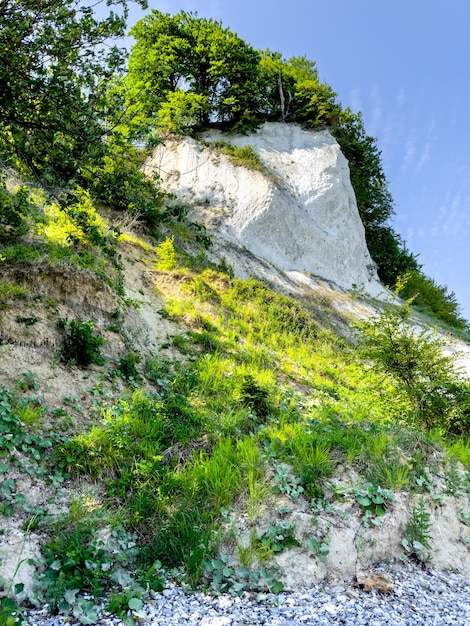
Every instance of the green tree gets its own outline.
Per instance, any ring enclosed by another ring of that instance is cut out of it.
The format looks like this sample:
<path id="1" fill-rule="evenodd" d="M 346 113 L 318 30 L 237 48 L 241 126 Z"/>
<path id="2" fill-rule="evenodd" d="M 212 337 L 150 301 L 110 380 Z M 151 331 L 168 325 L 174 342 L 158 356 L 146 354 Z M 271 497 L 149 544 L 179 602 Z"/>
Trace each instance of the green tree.
<path id="1" fill-rule="evenodd" d="M 315 62 L 311 61 L 304 56 L 283 60 L 281 54 L 267 50 L 263 54 L 259 64 L 260 71 L 261 99 L 263 112 L 268 119 L 285 122 L 297 122 L 312 128 L 321 128 L 335 124 L 339 117 L 341 107 L 336 101 L 337 94 L 325 83 L 320 82 Z"/>
<path id="2" fill-rule="evenodd" d="M 418 270 L 406 272 L 402 278 L 404 284 L 402 292 L 403 297 L 413 299 L 413 305 L 418 308 L 431 312 L 435 317 L 456 328 L 464 329 L 468 326 L 468 322 L 460 315 L 460 307 L 454 292 L 449 292 L 447 287 L 438 285 L 432 278 L 428 277 Z"/>
<path id="3" fill-rule="evenodd" d="M 372 257 L 377 264 L 378 275 L 384 283 L 392 287 L 399 276 L 409 270 L 419 270 L 419 265 L 415 256 L 409 252 L 401 238 L 394 230 L 389 222 L 394 213 L 393 200 L 388 188 L 388 183 L 383 170 L 381 156 L 376 139 L 367 135 L 361 114 L 353 112 L 348 108 L 341 112 L 338 121 L 332 131 L 349 163 L 351 181 L 356 197 L 358 208 L 365 230 L 367 244 Z"/>
<path id="4" fill-rule="evenodd" d="M 111 11 L 105 19 L 96 19 L 93 8 L 78 0 L 0 0 L 0 146 L 1 156 L 16 166 L 20 164 L 45 184 L 68 181 L 79 175 L 82 166 L 101 157 L 105 144 L 104 139 L 109 130 L 106 123 L 105 96 L 106 84 L 124 61 L 124 51 L 106 44 L 111 40 L 124 34 L 127 9 L 126 0 L 107 0 L 107 5 L 122 5 L 122 14 Z"/>
<path id="5" fill-rule="evenodd" d="M 231 129 L 251 127 L 257 123 L 258 91 L 257 85 L 259 53 L 218 21 L 198 17 L 196 13 L 181 12 L 173 16 L 154 10 L 131 29 L 131 34 L 136 40 L 130 55 L 126 86 L 128 102 L 137 109 L 142 108 L 148 119 L 172 131 L 188 131 L 195 127 L 204 127 L 214 122 Z"/>

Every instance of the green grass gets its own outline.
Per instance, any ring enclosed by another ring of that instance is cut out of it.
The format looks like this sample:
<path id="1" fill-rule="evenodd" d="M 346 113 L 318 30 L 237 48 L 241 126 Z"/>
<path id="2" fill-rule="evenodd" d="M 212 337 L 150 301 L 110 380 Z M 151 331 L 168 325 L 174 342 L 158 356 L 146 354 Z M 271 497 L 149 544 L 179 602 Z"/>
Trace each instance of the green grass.
<path id="1" fill-rule="evenodd" d="M 139 366 L 138 356 L 131 351 L 120 359 L 121 376 L 133 383 L 126 393 L 102 408 L 94 422 L 75 436 L 52 444 L 56 466 L 74 478 L 87 477 L 100 482 L 104 495 L 94 515 L 76 505 L 73 517 L 50 529 L 48 572 L 57 608 L 68 585 L 73 584 L 99 595 L 110 580 L 98 574 L 87 583 L 86 566 L 92 555 L 99 566 L 112 569 L 119 566 L 94 543 L 96 531 L 107 523 L 114 530 L 121 524 L 125 537 L 136 537 L 131 559 L 121 565 L 147 574 L 157 563 L 193 586 L 209 584 L 206 564 L 213 561 L 226 534 L 227 511 L 235 505 L 253 526 L 276 492 L 293 500 L 303 497 L 316 503 L 323 500 L 339 467 L 353 469 L 361 481 L 348 492 L 366 501 L 368 494 L 377 499 L 403 489 L 420 493 L 428 488 L 436 457 L 448 453 L 447 490 L 465 489 L 464 479 L 454 472 L 457 461 L 470 470 L 470 445 L 463 437 L 448 438 L 441 430 L 428 431 L 410 427 L 414 408 L 393 377 L 379 372 L 368 363 L 362 361 L 357 347 L 322 327 L 313 310 L 284 295 L 273 292 L 260 281 L 231 279 L 213 270 L 201 270 L 173 267 L 175 287 L 164 309 L 166 317 L 191 323 L 191 330 L 175 336 L 172 343 L 186 354 L 185 363 L 172 362 L 157 355 Z M 239 552 L 247 565 L 276 553 L 273 537 L 283 533 L 276 527 L 273 536 L 254 537 L 252 546 Z M 80 566 L 84 579 L 76 578 L 65 563 L 54 571 L 54 554 L 71 554 Z M 23 404 L 18 419 L 35 426 L 41 423 L 33 405 Z M 68 539 L 61 530 L 65 522 L 73 529 Z M 373 524 L 377 513 L 372 506 L 368 518 Z M 158 258 L 171 257 L 171 249 Z M 115 599 L 116 606 L 128 601 Z"/>
<path id="2" fill-rule="evenodd" d="M 231 143 L 220 141 L 207 143 L 203 144 L 213 149 L 217 152 L 227 155 L 234 165 L 247 168 L 247 169 L 260 172 L 265 174 L 269 174 L 269 170 L 262 162 L 257 154 L 251 146 L 238 147 Z"/>

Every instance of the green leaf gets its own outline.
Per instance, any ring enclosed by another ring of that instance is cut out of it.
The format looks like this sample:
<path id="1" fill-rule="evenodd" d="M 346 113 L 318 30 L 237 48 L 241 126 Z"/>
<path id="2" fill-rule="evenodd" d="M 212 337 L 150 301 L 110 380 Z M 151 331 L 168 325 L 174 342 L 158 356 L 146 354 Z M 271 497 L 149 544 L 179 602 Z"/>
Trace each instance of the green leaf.
<path id="1" fill-rule="evenodd" d="M 276 594 L 280 592 L 284 589 L 284 585 L 281 581 L 277 580 L 273 580 L 270 586 L 272 594 L 273 593 Z"/>
<path id="2" fill-rule="evenodd" d="M 65 592 L 64 597 L 66 601 L 69 605 L 73 605 L 76 601 L 76 596 L 79 591 L 79 589 L 67 589 Z"/>
<path id="3" fill-rule="evenodd" d="M 15 595 L 17 595 L 23 592 L 24 588 L 24 583 L 16 583 L 14 587 L 14 591 Z"/>
<path id="4" fill-rule="evenodd" d="M 129 599 L 128 604 L 129 608 L 134 611 L 140 611 L 141 608 L 142 610 L 143 605 L 143 601 L 139 598 L 135 597 Z"/>

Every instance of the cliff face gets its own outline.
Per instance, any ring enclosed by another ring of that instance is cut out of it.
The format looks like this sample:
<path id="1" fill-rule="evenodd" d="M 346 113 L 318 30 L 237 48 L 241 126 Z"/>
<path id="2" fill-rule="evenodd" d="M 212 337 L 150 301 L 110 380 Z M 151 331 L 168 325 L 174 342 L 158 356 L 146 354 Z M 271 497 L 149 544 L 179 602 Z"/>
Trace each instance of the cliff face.
<path id="1" fill-rule="evenodd" d="M 307 131 L 294 124 L 266 123 L 261 129 L 249 135 L 222 134 L 214 131 L 205 135 L 205 142 L 223 141 L 240 147 L 251 146 L 267 170 L 262 172 L 235 165 L 231 158 L 189 138 L 168 140 L 157 148 L 147 167 L 159 173 L 166 189 L 175 193 L 178 201 L 191 206 L 193 219 L 203 222 L 210 231 L 231 244 L 245 249 L 289 275 L 305 274 L 327 280 L 346 290 L 355 284 L 374 294 L 381 290 L 375 269 L 366 245 L 364 232 L 350 180 L 348 164 L 334 138 L 326 131 L 317 132 Z"/>

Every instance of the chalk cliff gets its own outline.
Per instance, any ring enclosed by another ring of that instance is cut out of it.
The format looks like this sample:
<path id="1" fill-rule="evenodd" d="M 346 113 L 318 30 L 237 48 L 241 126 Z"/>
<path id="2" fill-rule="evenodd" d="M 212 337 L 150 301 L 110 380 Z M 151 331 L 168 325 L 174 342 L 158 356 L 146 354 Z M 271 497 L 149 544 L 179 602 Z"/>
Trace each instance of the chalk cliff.
<path id="1" fill-rule="evenodd" d="M 251 135 L 225 134 L 214 131 L 205 134 L 204 143 L 188 138 L 169 139 L 159 146 L 147 164 L 147 168 L 160 174 L 164 187 L 175 194 L 178 202 L 190 205 L 193 219 L 203 222 L 209 230 L 231 244 L 245 249 L 294 278 L 300 274 L 326 280 L 344 289 L 348 289 L 355 284 L 374 294 L 381 290 L 374 266 L 366 245 L 365 236 L 349 174 L 348 164 L 337 142 L 328 131 L 307 131 L 294 124 L 268 123 Z M 235 165 L 231 158 L 206 145 L 216 141 L 223 141 L 240 147 L 251 146 L 267 170 L 262 172 Z"/>

